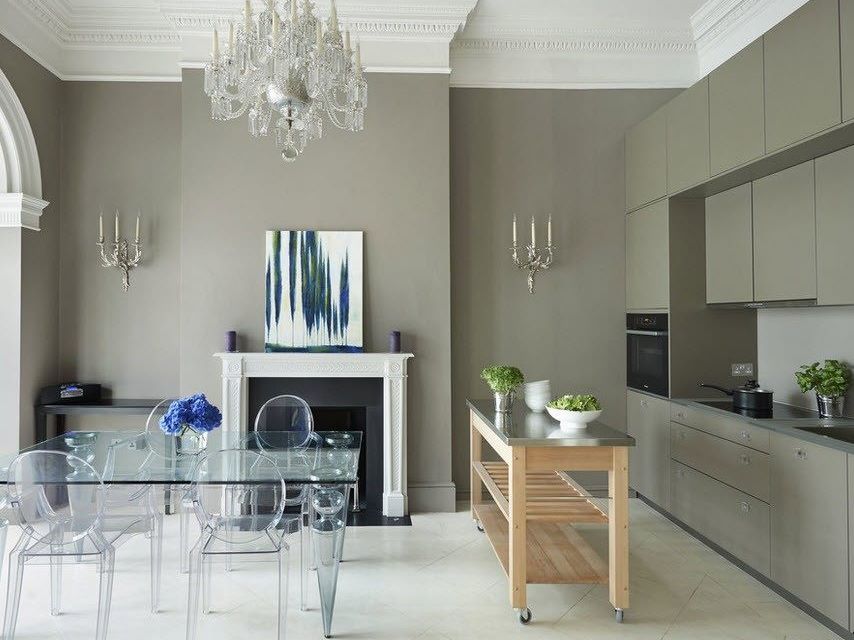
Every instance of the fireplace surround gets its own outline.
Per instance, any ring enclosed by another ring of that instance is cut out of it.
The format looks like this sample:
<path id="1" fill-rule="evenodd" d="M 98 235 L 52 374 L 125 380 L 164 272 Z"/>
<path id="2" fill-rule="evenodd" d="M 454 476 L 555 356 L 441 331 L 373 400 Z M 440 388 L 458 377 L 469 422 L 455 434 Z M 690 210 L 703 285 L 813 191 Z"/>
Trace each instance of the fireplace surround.
<path id="1" fill-rule="evenodd" d="M 382 388 L 382 513 L 387 517 L 400 517 L 408 514 L 406 449 L 407 361 L 414 356 L 408 353 L 216 353 L 222 364 L 222 399 L 223 427 L 225 431 L 245 434 L 248 429 L 250 414 L 250 380 L 254 378 L 298 378 L 304 385 L 306 380 L 317 378 L 376 378 L 381 380 Z"/>

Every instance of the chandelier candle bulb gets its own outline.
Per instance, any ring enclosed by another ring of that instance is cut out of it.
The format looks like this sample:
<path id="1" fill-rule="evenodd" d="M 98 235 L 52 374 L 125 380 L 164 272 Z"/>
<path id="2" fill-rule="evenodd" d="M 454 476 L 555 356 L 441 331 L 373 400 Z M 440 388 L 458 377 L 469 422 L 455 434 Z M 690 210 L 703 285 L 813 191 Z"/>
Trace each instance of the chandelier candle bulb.
<path id="1" fill-rule="evenodd" d="M 291 0 L 290 8 L 291 22 L 294 28 L 296 24 L 298 19 L 298 11 L 297 0 Z"/>
<path id="2" fill-rule="evenodd" d="M 517 243 L 517 218 L 515 214 L 513 216 L 513 246 L 516 247 Z"/>
<path id="3" fill-rule="evenodd" d="M 316 22 L 316 45 L 319 53 L 323 51 L 324 47 L 322 28 L 320 21 Z"/>
<path id="4" fill-rule="evenodd" d="M 547 243 L 550 247 L 552 243 L 552 217 L 550 213 L 548 220 L 547 231 Z"/>
<path id="5" fill-rule="evenodd" d="M 234 57 L 234 26 L 233 22 L 229 22 L 229 28 L 228 47 L 229 57 L 232 58 Z"/>
<path id="6" fill-rule="evenodd" d="M 104 238 L 103 229 L 103 214 L 99 215 L 99 242 L 103 242 Z"/>
<path id="7" fill-rule="evenodd" d="M 213 33 L 213 37 L 212 56 L 214 60 L 218 59 L 219 55 L 219 45 L 218 32 L 216 28 L 214 28 Z"/>
<path id="8" fill-rule="evenodd" d="M 252 27 L 252 15 L 251 0 L 246 0 L 245 4 L 244 13 L 245 34 L 248 36 L 251 31 Z"/>
<path id="9" fill-rule="evenodd" d="M 357 41 L 355 49 L 355 71 L 358 78 L 362 78 L 361 53 L 360 41 Z"/>
<path id="10" fill-rule="evenodd" d="M 117 242 L 119 238 L 119 214 L 117 209 L 115 217 L 115 224 L 114 233 L 115 241 Z"/>
<path id="11" fill-rule="evenodd" d="M 278 39 L 279 33 L 279 19 L 278 12 L 273 8 L 272 15 L 272 40 L 274 45 L 276 44 Z"/>
<path id="12" fill-rule="evenodd" d="M 531 222 L 531 243 L 532 247 L 536 247 L 536 232 L 535 219 L 532 215 Z"/>
<path id="13" fill-rule="evenodd" d="M 138 244 L 140 240 L 140 216 L 138 215 L 136 219 L 135 240 L 136 243 Z"/>
<path id="14" fill-rule="evenodd" d="M 330 19 L 330 28 L 335 35 L 339 30 L 337 11 L 336 7 L 335 0 L 331 0 Z"/>
<path id="15" fill-rule="evenodd" d="M 344 35 L 344 48 L 345 52 L 349 55 L 351 48 L 350 38 L 350 34 L 349 30 L 345 30 Z"/>

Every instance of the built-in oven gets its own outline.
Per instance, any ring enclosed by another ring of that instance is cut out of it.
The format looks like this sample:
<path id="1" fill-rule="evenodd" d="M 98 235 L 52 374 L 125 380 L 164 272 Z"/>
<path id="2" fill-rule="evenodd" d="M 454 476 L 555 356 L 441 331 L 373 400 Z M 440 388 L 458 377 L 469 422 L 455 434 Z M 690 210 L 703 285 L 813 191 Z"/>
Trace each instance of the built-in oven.
<path id="1" fill-rule="evenodd" d="M 628 313 L 626 322 L 627 332 L 627 387 L 669 397 L 669 358 L 668 335 L 668 317 L 667 313 L 647 314 Z"/>

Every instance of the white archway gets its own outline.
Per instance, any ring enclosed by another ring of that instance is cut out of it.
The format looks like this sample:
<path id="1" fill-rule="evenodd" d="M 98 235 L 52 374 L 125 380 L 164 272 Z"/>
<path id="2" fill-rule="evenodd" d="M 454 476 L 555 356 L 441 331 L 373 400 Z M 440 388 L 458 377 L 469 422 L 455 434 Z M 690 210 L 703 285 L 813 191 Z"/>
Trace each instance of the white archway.
<path id="1" fill-rule="evenodd" d="M 41 199 L 42 193 L 41 171 L 35 139 L 24 109 L 5 74 L 0 69 L 0 227 L 18 227 L 39 230 L 41 213 L 49 203 Z"/>

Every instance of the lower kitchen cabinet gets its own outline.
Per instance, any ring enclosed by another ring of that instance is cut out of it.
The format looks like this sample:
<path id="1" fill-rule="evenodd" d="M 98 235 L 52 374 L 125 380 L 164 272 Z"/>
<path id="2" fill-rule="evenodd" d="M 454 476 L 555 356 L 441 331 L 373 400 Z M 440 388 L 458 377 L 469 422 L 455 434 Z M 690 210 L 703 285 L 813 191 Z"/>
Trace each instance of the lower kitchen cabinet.
<path id="1" fill-rule="evenodd" d="M 771 509 L 771 578 L 803 601 L 845 628 L 849 628 L 849 596 L 848 519 L 847 498 L 848 486 L 846 453 L 772 432 L 770 485 Z"/>
<path id="2" fill-rule="evenodd" d="M 671 511 L 674 516 L 763 575 L 769 575 L 770 555 L 769 533 L 770 511 L 768 504 L 674 460 L 671 464 Z"/>
<path id="3" fill-rule="evenodd" d="M 670 454 L 670 404 L 667 400 L 632 391 L 627 391 L 627 419 L 628 433 L 636 439 L 636 446 L 630 449 L 629 479 L 631 487 L 639 493 L 664 509 L 669 506 Z"/>

